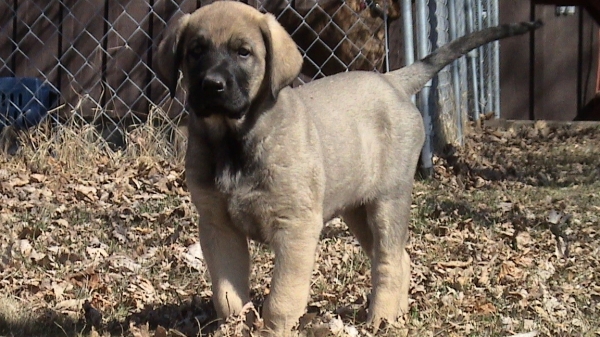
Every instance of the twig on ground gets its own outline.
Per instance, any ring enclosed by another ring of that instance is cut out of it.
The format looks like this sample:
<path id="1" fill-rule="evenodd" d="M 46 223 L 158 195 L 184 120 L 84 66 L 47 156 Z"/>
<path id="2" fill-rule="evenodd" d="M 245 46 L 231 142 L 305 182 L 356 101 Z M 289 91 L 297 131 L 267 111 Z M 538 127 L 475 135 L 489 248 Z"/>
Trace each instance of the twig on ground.
<path id="1" fill-rule="evenodd" d="M 510 336 L 508 337 L 534 337 L 538 335 L 538 333 L 537 331 L 533 331 L 531 332 L 525 333 L 521 333 Z"/>

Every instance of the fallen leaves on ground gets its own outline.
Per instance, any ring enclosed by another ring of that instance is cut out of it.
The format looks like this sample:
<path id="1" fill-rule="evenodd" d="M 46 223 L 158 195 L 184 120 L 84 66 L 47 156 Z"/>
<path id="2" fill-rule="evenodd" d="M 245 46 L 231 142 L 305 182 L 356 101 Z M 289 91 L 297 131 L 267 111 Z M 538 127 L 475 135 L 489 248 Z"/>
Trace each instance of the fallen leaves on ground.
<path id="1" fill-rule="evenodd" d="M 413 263 L 409 311 L 402 325 L 388 323 L 377 335 L 508 336 L 523 332 L 539 331 L 539 336 L 597 336 L 600 332 L 600 231 L 598 215 L 600 210 L 600 128 L 550 127 L 539 123 L 530 127 L 474 130 L 462 148 L 450 148 L 435 161 L 435 179 L 416 182 L 411 223 L 412 232 L 408 250 Z M 0 312 L 0 334 L 40 336 L 76 335 L 95 336 L 194 336 L 201 334 L 236 336 L 250 333 L 240 316 L 217 328 L 210 299 L 210 284 L 197 237 L 196 216 L 185 187 L 181 162 L 147 157 L 99 153 L 93 163 L 62 163 L 60 157 L 20 155 L 12 158 L 0 157 Z M 372 336 L 372 331 L 365 324 L 371 282 L 369 261 L 341 220 L 335 220 L 324 230 L 314 270 L 308 312 L 300 321 L 300 336 Z M 258 318 L 262 301 L 269 291 L 273 255 L 265 246 L 252 244 L 252 304 L 246 309 Z"/>

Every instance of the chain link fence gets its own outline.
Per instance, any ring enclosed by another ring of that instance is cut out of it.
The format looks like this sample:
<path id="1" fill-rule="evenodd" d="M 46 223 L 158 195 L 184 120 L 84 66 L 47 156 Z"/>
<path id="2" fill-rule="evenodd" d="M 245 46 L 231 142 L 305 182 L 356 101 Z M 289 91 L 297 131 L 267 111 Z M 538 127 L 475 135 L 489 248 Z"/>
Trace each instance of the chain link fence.
<path id="1" fill-rule="evenodd" d="M 45 89 L 59 94 L 58 104 L 49 107 L 50 121 L 59 130 L 68 122 L 95 126 L 99 136 L 114 148 L 126 148 L 128 130 L 144 124 L 161 122 L 169 140 L 180 136 L 179 126 L 185 125 L 185 101 L 182 93 L 171 100 L 166 88 L 156 77 L 154 70 L 156 48 L 169 22 L 210 2 L 197 0 L 131 0 L 127 1 L 89 0 L 0 0 L 0 81 L 4 78 L 36 78 L 44 82 Z M 417 52 L 424 42 L 428 51 L 464 34 L 497 23 L 498 0 L 247 0 L 248 4 L 266 12 L 272 12 L 295 40 L 304 57 L 304 67 L 295 85 L 348 70 L 362 70 L 384 72 L 404 65 L 408 55 L 422 56 Z M 433 120 L 432 134 L 446 142 L 461 143 L 462 128 L 470 113 L 471 118 L 478 119 L 482 113 L 499 112 L 498 71 L 498 43 L 485 46 L 443 70 L 424 93 L 429 106 L 420 106 L 426 119 Z M 25 110 L 14 92 L 3 88 L 0 128 L 13 124 L 17 116 L 8 112 L 10 107 Z M 402 22 L 411 22 L 413 41 L 404 44 Z M 35 97 L 39 88 L 25 86 L 20 89 Z M 423 16 L 417 15 L 419 8 L 424 8 Z M 411 50 L 414 40 L 418 49 Z"/>

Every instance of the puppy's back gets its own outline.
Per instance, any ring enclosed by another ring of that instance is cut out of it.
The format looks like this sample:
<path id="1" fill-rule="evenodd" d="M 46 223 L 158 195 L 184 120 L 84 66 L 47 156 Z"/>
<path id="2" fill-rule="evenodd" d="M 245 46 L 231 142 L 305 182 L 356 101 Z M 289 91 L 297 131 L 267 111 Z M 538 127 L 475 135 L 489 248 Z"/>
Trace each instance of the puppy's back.
<path id="1" fill-rule="evenodd" d="M 406 93 L 390 82 L 393 78 L 372 72 L 353 71 L 327 77 L 288 91 L 301 102 L 318 132 L 327 180 L 325 213 L 326 217 L 341 208 L 351 204 L 359 204 L 387 190 L 396 189 L 401 180 L 413 175 L 412 168 L 413 156 L 419 153 L 424 140 L 424 129 L 421 115 Z"/>

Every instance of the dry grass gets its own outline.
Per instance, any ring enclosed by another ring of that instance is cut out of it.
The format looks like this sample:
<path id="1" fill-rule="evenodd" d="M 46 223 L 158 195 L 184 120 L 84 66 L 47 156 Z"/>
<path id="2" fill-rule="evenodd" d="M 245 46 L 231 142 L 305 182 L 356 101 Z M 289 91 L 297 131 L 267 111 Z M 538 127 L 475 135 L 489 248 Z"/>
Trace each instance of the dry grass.
<path id="1" fill-rule="evenodd" d="M 171 145 L 171 128 L 155 123 L 127 132 L 128 148 L 114 153 L 91 127 L 38 128 L 25 138 L 26 146 L 14 157 L 0 156 L 0 325 L 0 336 L 193 336 L 202 335 L 238 336 L 246 329 L 238 316 L 218 328 L 214 322 L 208 275 L 197 243 L 196 216 L 184 184 L 181 151 Z M 472 134 L 464 149 L 436 161 L 436 179 L 415 184 L 409 253 L 413 261 L 410 313 L 405 317 L 405 324 L 383 328 L 377 336 L 505 336 L 537 330 L 540 336 L 600 336 L 600 248 L 599 239 L 600 183 L 600 131 L 597 127 L 583 130 L 538 127 L 509 131 L 488 130 Z M 300 323 L 300 336 L 370 336 L 370 330 L 363 324 L 370 286 L 369 262 L 341 221 L 335 220 L 324 231 L 312 280 L 308 312 Z M 273 254 L 264 246 L 252 244 L 252 299 L 258 311 L 268 290 Z M 554 210 L 572 216 L 564 226 L 548 223 L 547 215 Z M 569 255 L 556 243 L 557 233 L 568 239 Z"/>

